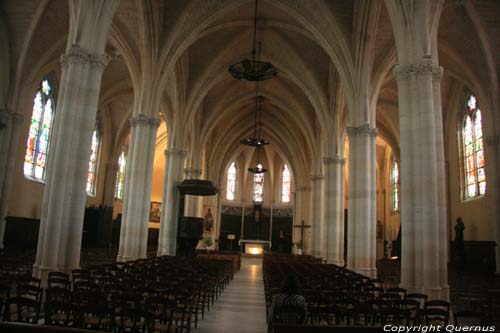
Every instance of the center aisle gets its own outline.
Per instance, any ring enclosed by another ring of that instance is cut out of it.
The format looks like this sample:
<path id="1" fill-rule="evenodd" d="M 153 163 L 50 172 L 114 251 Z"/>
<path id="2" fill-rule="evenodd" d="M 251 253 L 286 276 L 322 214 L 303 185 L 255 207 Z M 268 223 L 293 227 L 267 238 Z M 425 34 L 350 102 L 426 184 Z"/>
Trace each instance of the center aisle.
<path id="1" fill-rule="evenodd" d="M 233 279 L 216 302 L 208 314 L 205 314 L 205 319 L 198 322 L 198 329 L 193 329 L 192 333 L 263 333 L 267 332 L 267 325 L 265 315 L 265 300 L 262 270 L 262 258 L 242 258 L 241 269 L 235 274 Z"/>

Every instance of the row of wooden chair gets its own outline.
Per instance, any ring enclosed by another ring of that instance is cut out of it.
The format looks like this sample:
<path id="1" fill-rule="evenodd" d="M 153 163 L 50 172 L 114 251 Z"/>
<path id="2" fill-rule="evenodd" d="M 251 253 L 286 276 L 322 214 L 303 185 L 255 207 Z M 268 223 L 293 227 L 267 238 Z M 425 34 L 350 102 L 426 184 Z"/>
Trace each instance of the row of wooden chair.
<path id="1" fill-rule="evenodd" d="M 430 324 L 437 324 L 446 325 L 450 322 L 452 311 L 450 303 L 444 300 L 429 300 L 427 295 L 423 294 L 408 293 L 405 289 L 397 287 L 383 288 L 388 285 L 380 280 L 366 277 L 341 267 L 310 260 L 303 256 L 283 256 L 265 255 L 264 260 L 264 281 L 266 297 L 266 304 L 270 306 L 273 296 L 280 292 L 281 283 L 288 274 L 295 274 L 302 285 L 302 293 L 306 299 L 308 312 L 307 323 L 318 325 L 335 325 L 380 326 L 387 324 L 409 325 Z M 476 313 L 476 322 L 485 323 L 491 323 L 491 318 L 483 314 Z M 471 320 L 472 312 L 456 312 L 455 320 L 468 316 L 467 320 Z"/>
<path id="2" fill-rule="evenodd" d="M 192 327 L 197 327 L 199 316 L 203 317 L 233 277 L 232 261 L 204 258 L 189 258 L 164 256 L 152 259 L 143 259 L 132 262 L 90 266 L 86 269 L 74 270 L 71 275 L 58 272 L 49 273 L 46 290 L 40 287 L 40 280 L 24 277 L 15 284 L 0 286 L 3 310 L 2 320 L 35 323 L 43 322 L 47 324 L 121 332 L 125 331 L 146 332 L 190 332 Z"/>

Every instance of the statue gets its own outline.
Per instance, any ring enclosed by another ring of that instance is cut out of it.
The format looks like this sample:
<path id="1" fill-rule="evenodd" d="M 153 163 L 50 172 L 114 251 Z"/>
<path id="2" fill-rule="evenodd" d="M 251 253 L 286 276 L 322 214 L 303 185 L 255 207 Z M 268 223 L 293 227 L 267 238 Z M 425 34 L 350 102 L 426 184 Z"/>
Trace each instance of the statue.
<path id="1" fill-rule="evenodd" d="M 458 246 L 462 246 L 463 248 L 463 240 L 464 242 L 463 234 L 465 227 L 461 217 L 457 217 L 456 221 L 455 230 L 455 241 L 457 245 Z"/>
<path id="2" fill-rule="evenodd" d="M 463 222 L 461 217 L 457 217 L 456 221 L 455 230 L 455 239 L 454 243 L 456 250 L 456 256 L 457 260 L 458 268 L 463 269 L 465 266 L 465 257 L 464 238 L 464 234 L 465 226 Z"/>

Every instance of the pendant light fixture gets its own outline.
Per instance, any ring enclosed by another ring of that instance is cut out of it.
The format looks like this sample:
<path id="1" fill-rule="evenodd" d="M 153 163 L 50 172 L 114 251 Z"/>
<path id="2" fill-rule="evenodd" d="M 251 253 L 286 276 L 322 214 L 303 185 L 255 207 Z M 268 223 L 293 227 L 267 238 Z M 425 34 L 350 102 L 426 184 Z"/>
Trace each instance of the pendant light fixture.
<path id="1" fill-rule="evenodd" d="M 277 75 L 277 71 L 275 67 L 269 62 L 264 62 L 260 61 L 260 56 L 256 58 L 256 44 L 257 24 L 258 4 L 258 0 L 256 0 L 255 3 L 254 22 L 253 39 L 252 60 L 246 59 L 234 64 L 230 65 L 228 69 L 230 73 L 234 78 L 239 79 L 244 79 L 250 81 L 263 81 L 271 78 Z"/>

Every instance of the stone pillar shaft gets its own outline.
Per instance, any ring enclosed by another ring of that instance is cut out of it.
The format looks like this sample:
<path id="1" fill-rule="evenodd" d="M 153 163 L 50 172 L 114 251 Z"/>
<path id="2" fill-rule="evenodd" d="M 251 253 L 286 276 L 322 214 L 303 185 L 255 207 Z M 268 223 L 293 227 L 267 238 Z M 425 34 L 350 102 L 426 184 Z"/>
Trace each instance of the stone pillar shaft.
<path id="1" fill-rule="evenodd" d="M 19 114 L 11 112 L 10 110 L 5 109 L 0 112 L 2 116 L 0 132 L 0 156 L 3 156 L 0 162 L 0 249 L 4 249 L 4 240 L 8 201 L 12 180 L 12 175 L 14 171 L 16 151 L 19 146 L 20 132 L 20 125 L 23 119 L 23 116 Z"/>
<path id="2" fill-rule="evenodd" d="M 344 205 L 342 169 L 343 171 L 346 160 L 337 156 L 333 158 L 329 157 L 324 159 L 325 169 L 325 229 L 326 236 L 325 238 L 324 251 L 327 261 L 340 266 L 344 266 L 344 218 L 343 209 Z"/>
<path id="3" fill-rule="evenodd" d="M 394 68 L 398 83 L 401 141 L 401 195 L 402 199 L 401 212 L 402 244 L 401 273 L 401 286 L 412 292 L 419 292 L 428 294 L 430 298 L 448 299 L 447 268 L 447 234 L 444 159 L 443 134 L 439 83 L 442 75 L 442 69 L 430 59 L 423 59 L 420 63 L 414 64 L 398 65 Z"/>
<path id="4" fill-rule="evenodd" d="M 112 207 L 113 205 L 115 192 L 116 182 L 116 177 L 119 167 L 117 163 L 113 162 L 108 162 L 106 165 L 105 183 L 104 190 L 103 202 L 104 206 Z"/>
<path id="5" fill-rule="evenodd" d="M 91 54 L 75 45 L 62 58 L 62 76 L 52 136 L 55 140 L 51 140 L 47 165 L 46 182 L 44 193 L 36 259 L 34 266 L 34 276 L 45 280 L 48 271 L 59 271 L 68 272 L 79 267 L 80 253 L 86 197 L 86 184 L 88 164 L 90 154 L 92 135 L 95 123 L 99 93 L 102 75 L 108 60 L 105 56 Z"/>
<path id="6" fill-rule="evenodd" d="M 186 195 L 185 200 L 185 204 L 184 215 L 187 216 L 197 216 L 199 210 L 198 207 L 200 203 L 200 196 L 196 196 Z M 190 168 L 186 168 L 184 171 L 186 178 L 191 179 L 200 179 L 201 173 L 202 173 L 201 169 Z"/>
<path id="7" fill-rule="evenodd" d="M 157 129 L 160 123 L 160 119 L 140 114 L 131 119 L 131 141 L 127 159 L 123 204 L 119 251 L 117 261 L 128 261 L 146 257 L 151 189 L 156 137 Z"/>
<path id="8" fill-rule="evenodd" d="M 366 276 L 375 277 L 376 273 L 375 258 L 376 260 L 375 246 L 376 210 L 373 199 L 376 190 L 374 189 L 375 179 L 374 150 L 375 150 L 373 137 L 376 137 L 376 129 L 370 128 L 369 124 L 365 124 L 359 127 L 348 127 L 347 132 L 349 136 L 349 169 L 349 194 L 348 243 L 347 264 L 348 268 Z"/>
<path id="9" fill-rule="evenodd" d="M 184 160 L 187 155 L 186 151 L 174 148 L 172 148 L 165 151 L 166 157 L 166 163 L 163 184 L 162 208 L 159 236 L 158 255 L 175 255 L 176 251 L 177 231 L 179 207 L 179 193 L 176 187 L 178 183 L 182 179 Z"/>
<path id="10" fill-rule="evenodd" d="M 323 249 L 324 239 L 324 225 L 323 202 L 323 182 L 324 180 L 322 175 L 311 175 L 312 187 L 311 185 L 312 190 L 311 195 L 312 199 L 311 212 L 311 222 L 313 230 L 313 256 L 320 257 L 324 257 Z"/>

